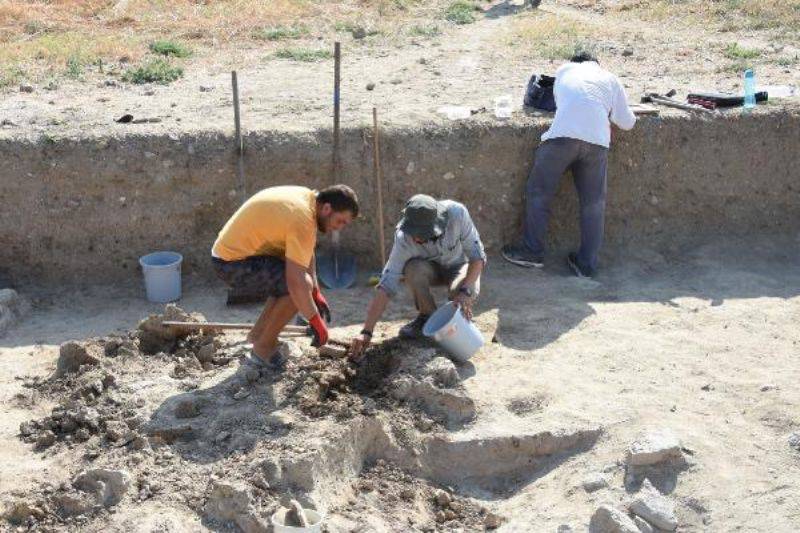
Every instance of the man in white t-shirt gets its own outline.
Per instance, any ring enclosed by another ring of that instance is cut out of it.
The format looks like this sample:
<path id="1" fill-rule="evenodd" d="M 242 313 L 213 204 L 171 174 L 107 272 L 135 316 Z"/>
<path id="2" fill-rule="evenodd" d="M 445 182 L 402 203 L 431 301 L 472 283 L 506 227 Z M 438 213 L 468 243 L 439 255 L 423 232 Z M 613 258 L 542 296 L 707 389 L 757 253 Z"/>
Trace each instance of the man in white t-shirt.
<path id="1" fill-rule="evenodd" d="M 567 262 L 574 273 L 580 277 L 591 277 L 596 273 L 598 256 L 602 242 L 606 193 L 606 176 L 608 152 L 611 138 L 611 123 L 624 130 L 630 130 L 637 121 L 627 102 L 625 91 L 616 76 L 600 67 L 597 59 L 587 52 L 581 52 L 557 70 L 554 91 L 557 109 L 551 128 L 542 135 L 542 142 L 536 151 L 534 164 L 529 175 L 526 190 L 526 209 L 522 244 L 505 246 L 501 253 L 506 260 L 523 267 L 542 267 L 545 250 L 545 239 L 551 201 L 556 192 L 561 177 L 567 169 L 571 170 L 579 198 L 581 243 L 579 250 L 568 255 Z"/>

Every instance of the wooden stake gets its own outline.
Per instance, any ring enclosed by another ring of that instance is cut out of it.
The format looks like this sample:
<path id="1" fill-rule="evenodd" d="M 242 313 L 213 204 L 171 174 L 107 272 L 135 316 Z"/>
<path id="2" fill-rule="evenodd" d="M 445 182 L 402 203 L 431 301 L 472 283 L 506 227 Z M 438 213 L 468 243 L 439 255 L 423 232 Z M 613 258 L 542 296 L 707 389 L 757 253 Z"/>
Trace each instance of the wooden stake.
<path id="1" fill-rule="evenodd" d="M 240 109 L 237 74 L 236 70 L 231 72 L 232 80 L 233 99 L 234 109 L 235 133 L 236 146 L 238 154 L 237 167 L 237 172 L 242 202 L 246 201 L 246 190 L 243 163 L 243 139 L 241 133 Z"/>
<path id="2" fill-rule="evenodd" d="M 373 162 L 374 174 L 376 182 L 377 198 L 377 217 L 379 240 L 381 262 L 382 268 L 386 263 L 386 254 L 384 228 L 383 194 L 382 175 L 380 161 L 379 129 L 378 124 L 377 107 L 373 107 L 373 120 L 374 138 L 373 149 L 374 147 Z"/>

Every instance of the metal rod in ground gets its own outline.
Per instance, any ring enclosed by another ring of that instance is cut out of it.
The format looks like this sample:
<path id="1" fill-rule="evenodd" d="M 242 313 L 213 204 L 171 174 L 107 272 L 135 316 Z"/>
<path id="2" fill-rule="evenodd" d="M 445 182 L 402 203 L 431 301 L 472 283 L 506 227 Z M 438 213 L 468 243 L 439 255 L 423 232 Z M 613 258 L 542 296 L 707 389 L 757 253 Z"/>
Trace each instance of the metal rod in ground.
<path id="1" fill-rule="evenodd" d="M 235 137 L 237 152 L 237 165 L 238 187 L 243 201 L 246 200 L 246 191 L 243 162 L 243 139 L 241 133 L 241 123 L 237 71 L 231 71 L 232 80 L 233 100 L 234 110 L 235 132 Z"/>
<path id="2" fill-rule="evenodd" d="M 382 175 L 380 161 L 380 140 L 377 111 L 377 107 L 373 107 L 373 127 L 374 131 L 373 154 L 373 166 L 377 192 L 377 217 L 381 263 L 382 269 L 386 263 L 383 205 L 383 192 Z"/>

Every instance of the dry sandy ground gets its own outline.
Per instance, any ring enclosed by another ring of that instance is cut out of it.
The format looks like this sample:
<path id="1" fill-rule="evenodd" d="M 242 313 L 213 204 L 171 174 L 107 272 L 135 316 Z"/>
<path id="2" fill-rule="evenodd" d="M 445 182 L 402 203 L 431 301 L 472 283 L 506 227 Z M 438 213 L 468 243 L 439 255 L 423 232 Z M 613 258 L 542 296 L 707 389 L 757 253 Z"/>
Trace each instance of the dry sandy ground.
<path id="1" fill-rule="evenodd" d="M 662 475 L 661 486 L 676 505 L 681 531 L 790 532 L 800 530 L 800 451 L 789 446 L 789 435 L 800 431 L 798 376 L 800 372 L 800 257 L 796 238 L 754 240 L 688 247 L 668 257 L 651 250 L 609 253 L 598 282 L 573 279 L 556 259 L 542 271 L 519 270 L 494 257 L 486 276 L 480 314 L 498 316 L 497 340 L 473 358 L 474 367 L 460 368 L 463 390 L 476 401 L 477 418 L 462 428 L 439 428 L 438 434 L 452 440 L 522 438 L 526 435 L 574 428 L 601 429 L 596 440 L 533 469 L 496 480 L 492 489 L 460 478 L 457 464 L 449 474 L 453 492 L 506 518 L 501 531 L 553 532 L 565 524 L 584 532 L 595 509 L 606 501 L 622 508 L 636 491 L 625 484 L 625 449 L 643 430 L 670 429 L 681 439 L 686 465 Z M 29 491 L 44 481 L 59 482 L 87 467 L 86 459 L 63 447 L 40 453 L 18 438 L 19 423 L 47 415 L 52 406 L 44 399 L 30 406 L 18 401 L 23 376 L 48 376 L 53 370 L 60 342 L 133 329 L 137 321 L 160 307 L 145 302 L 138 286 L 33 292 L 34 312 L 0 341 L 0 399 L 5 407 L 0 427 L 0 496 L 7 505 L 11 494 Z M 109 518 L 72 529 L 116 531 L 180 531 L 221 530 L 189 507 L 191 489 L 184 500 L 168 491 L 176 466 L 162 475 L 168 489 L 139 505 L 126 498 Z M 381 531 L 402 529 L 372 496 L 363 496 L 360 506 L 328 498 L 331 531 Z M 258 308 L 225 308 L 222 287 L 190 279 L 180 306 L 215 319 L 234 321 L 252 320 Z M 357 288 L 330 294 L 338 325 L 358 327 L 369 288 Z M 218 457 L 206 465 L 181 464 L 196 470 L 201 494 L 211 479 L 216 460 L 222 468 L 231 458 Z M 410 314 L 407 300 L 395 303 L 389 312 L 388 334 Z M 337 427 L 337 421 L 327 418 L 294 427 L 288 435 Z M 581 487 L 583 479 L 599 472 L 607 478 L 608 486 L 590 494 Z M 215 386 L 235 372 L 232 366 L 200 382 L 200 390 Z M 465 465 L 514 457 L 491 457 L 478 449 Z M 441 530 L 475 530 L 475 523 L 441 525 Z M 392 465 L 378 465 L 372 475 L 379 477 Z M 256 446 L 268 446 L 272 437 L 264 436 Z M 246 455 L 233 459 L 235 465 L 248 460 Z M 161 476 L 158 465 L 150 474 Z"/>
<path id="2" fill-rule="evenodd" d="M 332 49 L 333 39 L 343 40 L 342 93 L 342 128 L 370 126 L 373 106 L 378 106 L 383 122 L 399 127 L 446 120 L 435 112 L 442 105 L 462 105 L 491 111 L 495 97 L 509 93 L 519 108 L 528 78 L 535 72 L 553 73 L 563 61 L 546 50 L 549 39 L 556 48 L 587 42 L 595 46 L 603 65 L 619 75 L 633 103 L 647 90 L 663 93 L 674 87 L 682 98 L 690 90 L 741 91 L 742 73 L 735 60 L 725 56 L 724 47 L 735 43 L 761 51 L 756 66 L 759 85 L 799 85 L 800 70 L 781 61 L 795 61 L 800 52 L 793 34 L 768 31 L 717 32 L 681 18 L 643 21 L 630 11 L 604 11 L 575 7 L 573 2 L 544 2 L 538 10 L 519 10 L 499 1 L 473 24 L 457 26 L 436 19 L 425 21 L 442 27 L 442 36 L 413 38 L 402 27 L 391 35 L 354 40 L 349 34 L 266 45 L 250 42 L 219 46 L 212 55 L 188 61 L 184 78 L 170 85 L 129 85 L 89 69 L 86 82 L 62 81 L 55 91 L 37 85 L 33 94 L 9 92 L 0 103 L 0 138 L 45 136 L 51 138 L 154 133 L 176 135 L 195 130 L 233 131 L 233 121 L 230 70 L 238 69 L 244 131 L 282 130 L 297 131 L 331 127 L 333 70 L 332 59 L 311 64 L 272 58 L 276 46 Z M 113 120 L 129 113 L 137 119 L 157 119 L 157 123 L 118 125 Z M 539 32 L 553 32 L 542 47 Z M 552 26 L 540 22 L 546 16 Z"/>

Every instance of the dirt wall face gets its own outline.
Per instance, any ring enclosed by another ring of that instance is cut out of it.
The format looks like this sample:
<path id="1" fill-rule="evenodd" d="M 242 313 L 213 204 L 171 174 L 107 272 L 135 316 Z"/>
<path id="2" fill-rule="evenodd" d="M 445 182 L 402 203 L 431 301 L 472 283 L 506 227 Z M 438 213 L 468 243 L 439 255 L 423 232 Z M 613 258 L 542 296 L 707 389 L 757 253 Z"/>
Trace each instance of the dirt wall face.
<path id="1" fill-rule="evenodd" d="M 216 132 L 188 135 L 126 136 L 90 139 L 0 141 L 0 228 L 0 271 L 16 281 L 112 281 L 126 279 L 138 268 L 138 257 L 153 250 L 172 249 L 185 255 L 184 272 L 210 274 L 209 250 L 219 229 L 241 202 L 232 139 Z M 800 112 L 777 110 L 746 117 L 735 115 L 710 120 L 675 116 L 641 119 L 633 131 L 617 134 L 610 154 L 605 253 L 642 242 L 671 249 L 693 238 L 763 232 L 797 233 L 800 228 L 800 174 L 795 165 L 800 128 Z M 406 129 L 384 129 L 381 140 L 387 244 L 406 197 L 421 192 L 466 203 L 490 251 L 518 237 L 523 209 L 524 186 L 534 150 L 546 124 L 522 120 L 502 124 L 471 122 Z M 342 175 L 331 177 L 331 132 L 290 133 L 260 132 L 246 136 L 245 174 L 248 194 L 271 185 L 293 183 L 317 187 L 340 181 L 355 187 L 363 205 L 363 217 L 343 234 L 343 244 L 365 264 L 376 265 L 375 186 L 372 174 L 371 130 L 354 129 L 342 131 Z M 554 246 L 564 248 L 577 242 L 577 204 L 570 176 L 566 175 L 554 203 L 550 234 Z"/>

